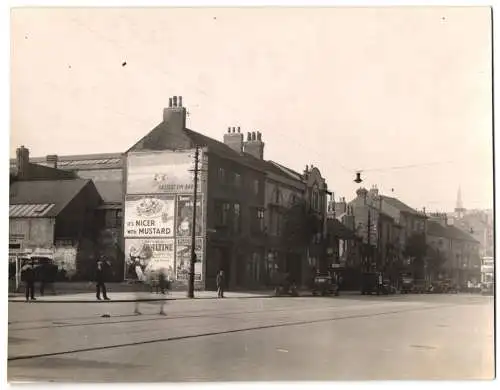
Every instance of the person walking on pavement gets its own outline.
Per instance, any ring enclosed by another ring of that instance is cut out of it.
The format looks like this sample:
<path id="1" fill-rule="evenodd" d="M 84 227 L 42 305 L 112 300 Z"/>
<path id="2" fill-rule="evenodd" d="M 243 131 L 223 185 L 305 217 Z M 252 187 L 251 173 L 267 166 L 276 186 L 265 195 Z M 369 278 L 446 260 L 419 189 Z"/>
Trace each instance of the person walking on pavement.
<path id="1" fill-rule="evenodd" d="M 98 260 L 96 267 L 96 273 L 95 277 L 96 285 L 96 298 L 101 301 L 101 289 L 104 300 L 110 300 L 107 295 L 107 292 L 105 284 L 106 274 L 106 264 L 103 260 Z"/>
<path id="2" fill-rule="evenodd" d="M 152 282 L 151 278 L 153 274 L 150 272 L 147 276 L 143 271 L 139 263 L 137 263 L 135 268 L 136 268 L 137 283 L 136 284 L 136 297 L 134 307 L 134 314 L 141 315 L 142 313 L 139 309 L 139 302 L 144 299 L 142 295 L 146 295 L 144 292 L 146 286 Z M 160 299 L 160 310 L 159 314 L 165 316 L 167 315 L 164 309 L 165 303 L 165 299 Z M 164 271 L 162 269 L 159 273 L 164 275 Z M 164 290 L 166 287 L 166 282 L 164 287 L 163 285 Z"/>
<path id="3" fill-rule="evenodd" d="M 23 280 L 25 284 L 25 294 L 26 302 L 29 302 L 30 298 L 33 301 L 37 299 L 34 297 L 35 281 L 35 277 L 34 262 L 29 262 L 23 266 L 21 270 L 22 281 Z"/>
<path id="4" fill-rule="evenodd" d="M 224 298 L 224 286 L 225 280 L 224 271 L 222 270 L 220 270 L 218 274 L 216 279 L 217 289 L 218 298 Z"/>

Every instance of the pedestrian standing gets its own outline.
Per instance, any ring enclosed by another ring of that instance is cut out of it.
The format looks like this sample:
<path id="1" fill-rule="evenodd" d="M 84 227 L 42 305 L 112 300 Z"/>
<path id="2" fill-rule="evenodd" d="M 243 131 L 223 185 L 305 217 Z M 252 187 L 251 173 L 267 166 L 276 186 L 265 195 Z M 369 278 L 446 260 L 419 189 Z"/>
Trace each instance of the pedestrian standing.
<path id="1" fill-rule="evenodd" d="M 106 265 L 104 261 L 100 260 L 98 260 L 96 270 L 95 280 L 96 282 L 96 298 L 101 301 L 101 290 L 104 300 L 110 300 L 107 295 L 107 292 L 105 284 L 106 274 Z"/>
<path id="2" fill-rule="evenodd" d="M 224 286 L 225 280 L 224 271 L 222 270 L 220 270 L 218 274 L 216 279 L 217 289 L 218 298 L 224 298 Z"/>
<path id="3" fill-rule="evenodd" d="M 21 270 L 22 281 L 23 280 L 25 284 L 25 297 L 27 303 L 31 299 L 32 301 L 37 299 L 34 297 L 35 281 L 35 277 L 34 262 L 28 262 Z"/>

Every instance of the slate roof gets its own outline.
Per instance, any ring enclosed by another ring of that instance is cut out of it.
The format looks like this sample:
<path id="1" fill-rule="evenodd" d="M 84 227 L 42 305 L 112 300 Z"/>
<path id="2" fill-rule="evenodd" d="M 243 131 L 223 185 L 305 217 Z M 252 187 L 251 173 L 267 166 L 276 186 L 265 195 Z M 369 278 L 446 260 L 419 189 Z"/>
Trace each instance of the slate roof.
<path id="1" fill-rule="evenodd" d="M 98 169 L 119 169 L 123 167 L 122 158 L 122 153 L 101 153 L 99 154 L 74 155 L 58 156 L 57 169 L 65 170 Z M 30 163 L 47 167 L 52 165 L 46 161 L 46 157 L 30 157 Z M 16 168 L 16 158 L 10 160 L 10 171 L 14 172 Z"/>
<path id="2" fill-rule="evenodd" d="M 454 226 L 449 226 L 447 227 L 453 239 L 462 240 L 476 243 L 480 242 L 467 233 L 460 229 Z"/>
<path id="3" fill-rule="evenodd" d="M 25 216 L 52 217 L 56 217 L 83 188 L 91 182 L 91 180 L 77 179 L 72 180 L 42 181 L 22 181 L 12 183 L 10 187 L 10 198 L 9 200 L 10 210 L 13 214 L 8 216 L 17 217 Z M 43 205 L 52 205 L 41 215 L 36 215 L 34 208 L 26 207 L 22 209 L 19 207 L 11 207 L 16 205 L 18 206 L 39 205 L 41 210 Z"/>
<path id="4" fill-rule="evenodd" d="M 460 229 L 454 226 L 449 226 L 443 227 L 440 223 L 433 221 L 428 221 L 427 226 L 427 234 L 429 235 L 446 238 L 454 240 L 459 240 L 471 242 L 476 243 L 480 243 L 476 239 L 467 233 Z"/>
<path id="5" fill-rule="evenodd" d="M 221 142 L 189 129 L 185 129 L 185 131 L 188 136 L 195 144 L 208 147 L 209 151 L 223 158 L 226 158 L 263 172 L 271 172 L 278 175 L 287 177 L 292 180 L 296 181 L 300 180 L 293 174 L 287 172 L 281 168 L 277 166 L 277 164 L 273 162 L 259 159 L 247 153 L 239 153 L 231 148 L 227 145 Z"/>
<path id="6" fill-rule="evenodd" d="M 424 214 L 414 209 L 397 199 L 392 197 L 385 196 L 381 196 L 381 198 L 396 208 L 403 212 L 404 212 L 415 215 L 424 216 Z"/>
<path id="7" fill-rule="evenodd" d="M 121 182 L 99 181 L 94 181 L 95 186 L 104 203 L 121 203 L 123 199 L 123 190 Z"/>

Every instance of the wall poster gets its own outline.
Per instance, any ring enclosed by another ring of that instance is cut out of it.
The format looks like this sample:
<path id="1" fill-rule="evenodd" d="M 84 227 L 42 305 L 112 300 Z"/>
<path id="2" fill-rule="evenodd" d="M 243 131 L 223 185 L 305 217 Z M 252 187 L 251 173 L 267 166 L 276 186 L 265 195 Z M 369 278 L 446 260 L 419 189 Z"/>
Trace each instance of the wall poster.
<path id="1" fill-rule="evenodd" d="M 170 280 L 175 279 L 174 239 L 162 238 L 164 239 L 125 239 L 125 245 L 126 279 L 136 280 L 140 280 L 144 277 L 148 278 L 152 272 L 163 269 Z"/>
<path id="2" fill-rule="evenodd" d="M 125 237 L 173 237 L 174 233 L 175 205 L 175 201 L 173 196 L 157 195 L 128 195 L 125 201 Z"/>
<path id="3" fill-rule="evenodd" d="M 143 152 L 129 153 L 127 160 L 127 194 L 180 193 L 192 193 L 194 190 L 194 176 L 192 171 L 194 167 L 194 149 L 192 150 L 177 151 Z"/>
<path id="4" fill-rule="evenodd" d="M 187 281 L 189 277 L 189 272 L 191 256 L 191 238 L 177 238 L 176 247 L 176 279 L 180 281 Z M 195 264 L 195 281 L 202 281 L 203 259 L 203 238 L 197 237 L 195 241 L 195 251 L 197 260 Z"/>

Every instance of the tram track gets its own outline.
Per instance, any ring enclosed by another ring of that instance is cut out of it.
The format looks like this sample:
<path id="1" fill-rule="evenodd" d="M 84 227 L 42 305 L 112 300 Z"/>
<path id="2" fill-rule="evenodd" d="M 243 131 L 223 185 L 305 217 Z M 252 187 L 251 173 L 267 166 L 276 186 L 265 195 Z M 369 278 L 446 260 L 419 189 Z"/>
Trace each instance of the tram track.
<path id="1" fill-rule="evenodd" d="M 207 332 L 199 332 L 192 334 L 150 339 L 132 342 L 95 346 L 84 348 L 67 349 L 62 351 L 49 352 L 36 354 L 30 354 L 14 356 L 8 356 L 8 362 L 34 359 L 97 351 L 130 347 L 158 343 L 172 342 L 182 340 L 245 332 L 254 331 L 258 331 L 267 329 L 297 326 L 353 319 L 373 318 L 383 316 L 405 313 L 439 309 L 456 306 L 453 304 L 445 304 L 443 305 L 437 305 L 386 311 L 366 314 L 356 314 L 336 316 L 325 318 L 285 322 L 283 323 L 272 323 L 264 325 L 245 327 Z"/>

